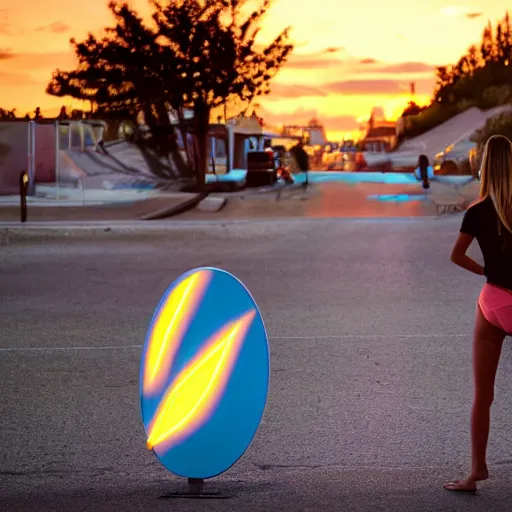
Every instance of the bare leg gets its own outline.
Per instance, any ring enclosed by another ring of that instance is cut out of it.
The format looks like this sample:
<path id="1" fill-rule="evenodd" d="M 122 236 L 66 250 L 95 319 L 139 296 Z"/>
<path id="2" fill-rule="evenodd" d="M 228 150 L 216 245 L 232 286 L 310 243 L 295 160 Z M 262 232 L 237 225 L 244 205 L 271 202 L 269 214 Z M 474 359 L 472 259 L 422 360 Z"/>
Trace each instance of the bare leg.
<path id="1" fill-rule="evenodd" d="M 476 491 L 476 482 L 487 479 L 489 475 L 486 460 L 486 453 L 489 434 L 490 420 L 490 410 L 494 397 L 495 379 L 503 343 L 505 337 L 505 333 L 488 322 L 483 315 L 478 305 L 476 316 L 473 349 L 474 396 L 471 419 L 472 468 L 470 473 L 465 479 L 445 484 L 444 489 L 455 491 Z"/>

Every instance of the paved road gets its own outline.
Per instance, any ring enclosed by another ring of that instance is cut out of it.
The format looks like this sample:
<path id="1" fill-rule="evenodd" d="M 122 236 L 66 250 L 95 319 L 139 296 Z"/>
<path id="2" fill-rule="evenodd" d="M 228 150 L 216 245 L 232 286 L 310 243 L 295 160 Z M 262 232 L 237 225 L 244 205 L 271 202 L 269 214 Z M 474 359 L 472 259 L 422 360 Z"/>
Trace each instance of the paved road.
<path id="1" fill-rule="evenodd" d="M 468 414 L 471 398 L 471 338 L 474 304 L 482 281 L 450 265 L 448 254 L 461 217 L 440 219 L 275 221 L 211 226 L 163 224 L 145 235 L 129 227 L 104 232 L 104 228 L 50 235 L 39 230 L 35 238 L 14 236 L 0 238 L 0 376 L 0 510 L 12 511 L 218 511 L 329 510 L 444 511 L 511 510 L 512 432 L 512 347 L 506 344 L 499 374 L 489 455 L 492 477 L 477 496 L 452 495 L 440 487 L 445 480 L 461 475 L 468 465 Z M 166 286 L 183 271 L 199 265 L 215 265 L 233 272 L 247 284 L 262 309 L 270 337 L 272 368 L 269 401 L 261 428 L 245 456 L 230 472 L 207 484 L 230 499 L 214 500 L 165 500 L 157 498 L 183 487 L 183 481 L 168 474 L 146 448 L 138 407 L 138 366 L 141 347 L 152 312 Z"/>

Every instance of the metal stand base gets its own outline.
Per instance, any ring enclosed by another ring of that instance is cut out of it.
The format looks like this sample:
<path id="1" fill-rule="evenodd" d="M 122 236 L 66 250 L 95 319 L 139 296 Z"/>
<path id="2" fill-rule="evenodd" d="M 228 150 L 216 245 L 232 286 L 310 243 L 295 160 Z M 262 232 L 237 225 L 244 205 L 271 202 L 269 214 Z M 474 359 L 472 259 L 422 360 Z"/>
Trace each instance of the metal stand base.
<path id="1" fill-rule="evenodd" d="M 203 491 L 205 481 L 202 479 L 188 478 L 188 491 L 177 491 L 161 496 L 159 499 L 207 499 L 229 499 L 231 496 L 224 494 L 220 491 Z"/>

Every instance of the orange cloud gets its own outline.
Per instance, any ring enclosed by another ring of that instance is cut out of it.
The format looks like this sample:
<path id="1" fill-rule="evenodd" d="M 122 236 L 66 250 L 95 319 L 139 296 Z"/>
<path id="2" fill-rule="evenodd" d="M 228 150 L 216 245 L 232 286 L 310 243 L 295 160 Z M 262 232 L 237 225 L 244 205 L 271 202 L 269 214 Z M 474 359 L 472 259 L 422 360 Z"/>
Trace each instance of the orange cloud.
<path id="1" fill-rule="evenodd" d="M 304 109 L 300 108 L 293 112 L 289 113 L 285 113 L 273 114 L 270 110 L 263 108 L 259 108 L 259 113 L 263 118 L 266 125 L 270 126 L 299 124 L 297 125 L 307 124 L 312 118 L 320 119 L 326 131 L 352 131 L 358 129 L 359 124 L 355 116 L 349 115 L 338 115 L 332 116 L 319 114 L 316 109 Z"/>
<path id="2" fill-rule="evenodd" d="M 329 83 L 322 86 L 322 89 L 333 94 L 356 95 L 397 95 L 402 94 L 408 90 L 409 86 L 409 82 L 404 82 L 391 79 L 387 79 L 361 80 L 355 79 Z M 421 80 L 415 80 L 416 89 L 419 94 L 432 92 L 433 83 L 433 79 L 423 79 Z"/>
<path id="3" fill-rule="evenodd" d="M 311 96 L 326 96 L 327 92 L 322 90 L 320 87 L 311 86 L 296 84 L 285 84 L 277 82 L 273 82 L 270 87 L 272 96 L 276 97 L 297 98 Z"/>
<path id="4" fill-rule="evenodd" d="M 288 84 L 275 81 L 271 86 L 271 95 L 272 99 L 291 99 L 305 97 L 325 97 L 333 94 L 338 95 L 363 96 L 370 95 L 391 96 L 401 95 L 409 92 L 410 82 L 415 82 L 417 94 L 431 94 L 434 83 L 434 78 L 429 79 L 412 80 L 405 80 L 401 81 L 392 79 L 356 79 L 320 84 L 317 86 L 309 86 L 298 84 Z"/>
<path id="5" fill-rule="evenodd" d="M 17 73 L 1 72 L 0 70 L 0 80 L 2 87 L 10 87 L 31 86 L 39 84 L 29 74 L 25 73 Z"/>
<path id="6" fill-rule="evenodd" d="M 13 36 L 22 34 L 23 30 L 17 27 L 11 22 L 11 18 L 8 9 L 2 8 L 0 10 L 0 35 L 9 36 Z"/>
<path id="7" fill-rule="evenodd" d="M 48 70 L 48 80 L 50 80 L 51 72 L 55 70 L 58 67 L 62 69 L 73 69 L 77 64 L 77 60 L 75 54 L 70 50 L 66 52 L 47 52 L 20 53 L 16 54 L 8 51 L 8 58 L 10 59 L 9 66 L 10 69 L 14 68 L 26 70 Z"/>
<path id="8" fill-rule="evenodd" d="M 403 87 L 395 80 L 378 79 L 376 80 L 349 80 L 330 83 L 325 85 L 324 88 L 331 93 L 337 94 L 354 95 L 370 94 L 389 95 L 395 95 L 403 92 Z"/>
<path id="9" fill-rule="evenodd" d="M 363 65 L 376 64 L 377 64 L 378 61 L 376 59 L 370 58 L 366 58 L 359 61 L 359 63 Z"/>
<path id="10" fill-rule="evenodd" d="M 388 74 L 423 73 L 433 73 L 435 66 L 421 62 L 403 62 L 401 63 L 386 64 L 374 66 L 370 66 L 365 69 L 361 69 L 360 72 L 367 72 Z M 378 64 L 378 62 L 373 59 L 366 59 L 365 64 Z M 367 62 L 371 60 L 374 62 Z"/>
<path id="11" fill-rule="evenodd" d="M 322 87 L 322 83 L 330 79 L 334 72 L 339 75 L 343 75 L 347 80 L 357 80 L 363 75 L 374 75 L 371 79 L 390 79 L 399 74 L 411 80 L 418 74 L 430 79 L 434 76 L 435 65 L 429 63 L 416 61 L 396 62 L 383 62 L 373 58 L 358 59 L 351 56 L 344 56 L 344 60 L 330 57 L 325 51 L 317 54 L 304 54 L 292 56 L 281 71 L 278 80 L 280 82 L 298 84 L 309 86 Z M 388 84 L 383 91 L 387 93 L 389 89 Z"/>
<path id="12" fill-rule="evenodd" d="M 0 61 L 5 60 L 11 59 L 15 56 L 11 50 L 7 48 L 0 48 Z"/>
<path id="13" fill-rule="evenodd" d="M 329 47 L 324 50 L 316 53 L 302 54 L 292 53 L 285 66 L 290 69 L 300 69 L 323 68 L 342 65 L 344 61 L 330 56 L 340 52 L 344 49 L 340 47 Z M 326 57 L 327 54 L 330 57 Z"/>
<path id="14" fill-rule="evenodd" d="M 67 24 L 61 21 L 57 21 L 47 25 L 40 26 L 35 29 L 36 32 L 49 32 L 57 34 L 64 33 L 69 31 L 71 27 Z"/>
<path id="15" fill-rule="evenodd" d="M 337 59 L 325 59 L 307 58 L 300 56 L 296 56 L 289 59 L 286 65 L 288 69 L 306 69 L 323 68 L 327 68 L 336 66 L 340 66 L 343 62 Z"/>

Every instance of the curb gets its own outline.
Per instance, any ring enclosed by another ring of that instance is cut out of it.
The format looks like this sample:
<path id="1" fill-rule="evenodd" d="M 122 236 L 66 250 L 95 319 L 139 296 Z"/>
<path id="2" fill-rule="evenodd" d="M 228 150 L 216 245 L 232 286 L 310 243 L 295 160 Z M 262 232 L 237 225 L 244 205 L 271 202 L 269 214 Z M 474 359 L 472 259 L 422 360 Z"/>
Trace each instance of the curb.
<path id="1" fill-rule="evenodd" d="M 158 220 L 178 215 L 194 208 L 200 203 L 208 197 L 208 192 L 203 192 L 188 200 L 180 204 L 171 207 L 167 207 L 145 215 L 138 218 L 145 221 L 152 220 Z"/>
<path id="2" fill-rule="evenodd" d="M 72 230 L 81 231 L 101 229 L 105 231 L 132 231 L 136 230 L 149 231 L 187 229 L 192 227 L 213 226 L 224 228 L 230 225 L 240 225 L 274 223 L 277 221 L 281 224 L 287 223 L 291 224 L 299 222 L 319 223 L 324 222 L 354 223 L 370 223 L 377 224 L 437 221 L 442 220 L 447 221 L 452 220 L 460 222 L 460 214 L 445 216 L 432 215 L 418 217 L 414 216 L 402 217 L 281 217 L 246 219 L 181 220 L 177 221 L 170 219 L 166 221 L 153 223 L 142 220 L 116 221 L 76 221 L 71 223 L 66 221 L 28 222 L 24 223 L 18 222 L 0 222 L 0 233 L 28 232 L 47 231 L 56 232 L 60 230 Z"/>

